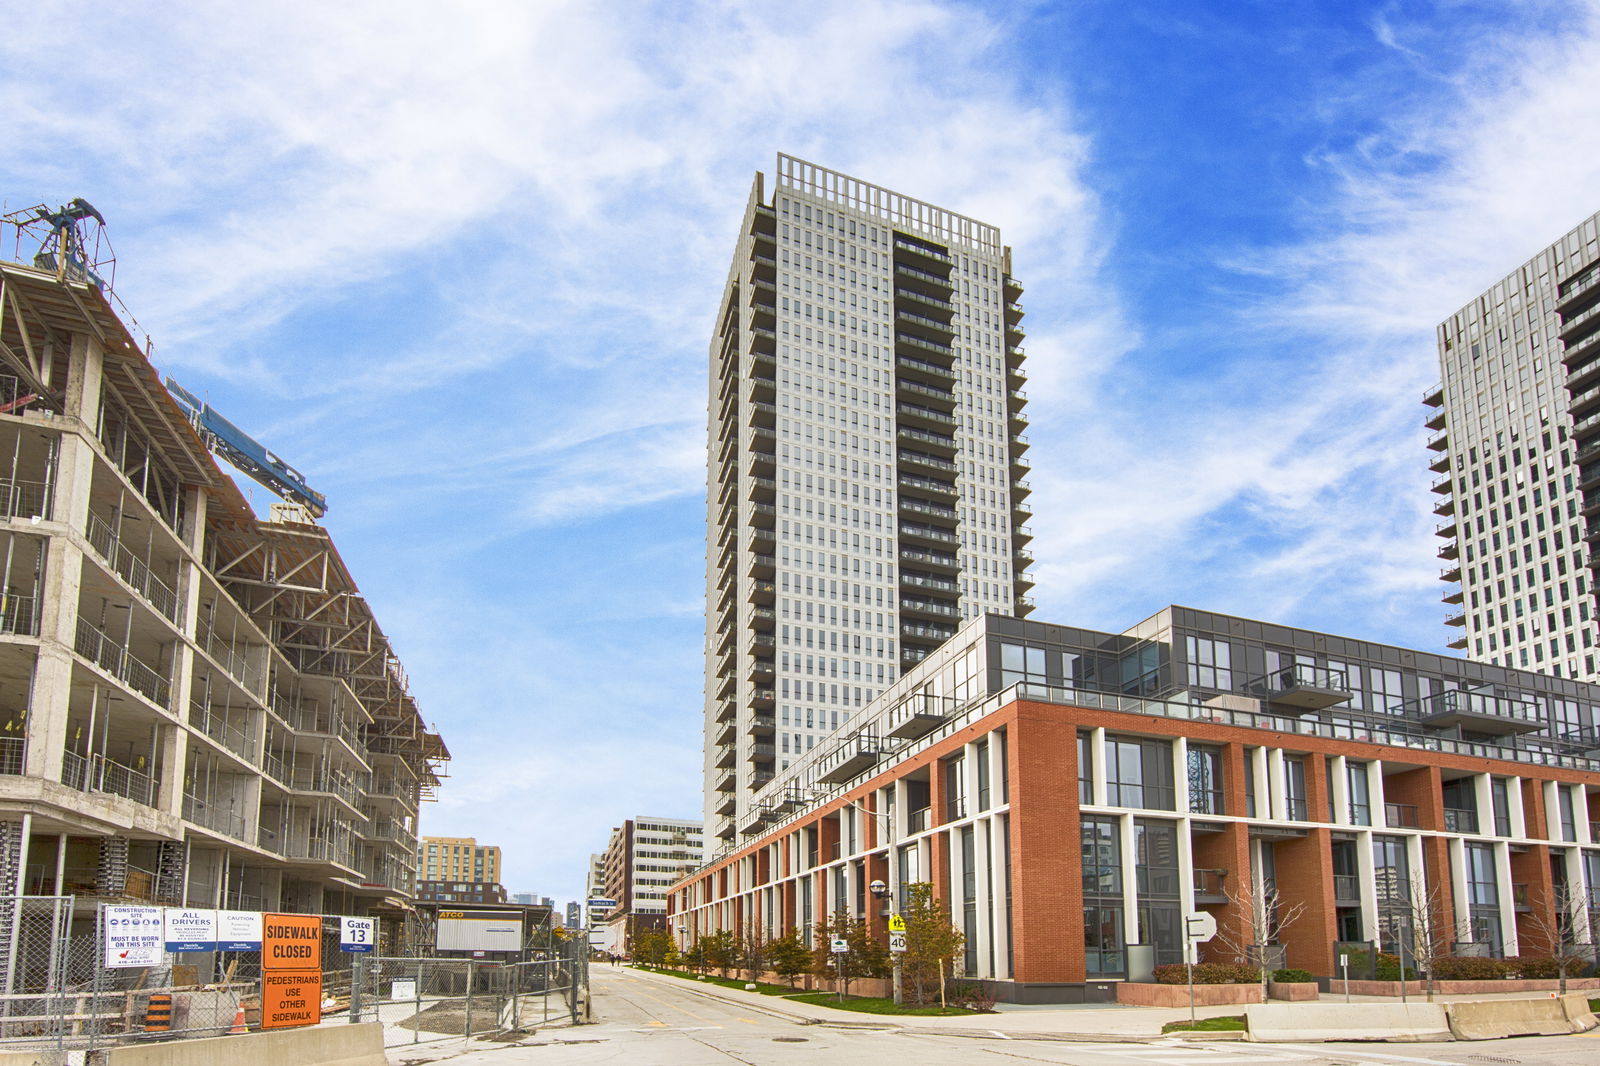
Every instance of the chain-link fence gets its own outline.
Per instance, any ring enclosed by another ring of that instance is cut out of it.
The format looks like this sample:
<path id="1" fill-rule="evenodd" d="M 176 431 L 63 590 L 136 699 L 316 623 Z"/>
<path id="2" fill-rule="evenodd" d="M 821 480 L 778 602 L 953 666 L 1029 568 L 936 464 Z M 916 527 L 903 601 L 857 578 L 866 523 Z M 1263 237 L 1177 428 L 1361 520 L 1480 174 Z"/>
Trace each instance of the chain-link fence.
<path id="1" fill-rule="evenodd" d="M 367 956 L 355 964 L 352 1020 L 382 1020 L 388 1046 L 523 1030 L 562 1021 L 584 1021 L 588 981 L 586 944 L 576 939 L 536 953 L 535 958 L 517 963 L 463 958 Z"/>
<path id="2" fill-rule="evenodd" d="M 93 1050 L 122 1044 L 254 1032 L 260 1028 L 262 1009 L 261 951 L 156 952 L 157 966 L 123 966 L 108 958 L 102 910 L 78 904 L 69 897 L 0 897 L 0 1054 L 12 1050 Z M 587 953 L 581 939 L 523 952 L 523 961 L 490 961 L 416 954 L 405 958 L 342 952 L 338 917 L 322 918 L 321 1024 L 381 1020 L 390 1044 L 465 1038 L 580 1018 L 587 993 Z M 391 943 L 423 946 L 397 929 Z"/>

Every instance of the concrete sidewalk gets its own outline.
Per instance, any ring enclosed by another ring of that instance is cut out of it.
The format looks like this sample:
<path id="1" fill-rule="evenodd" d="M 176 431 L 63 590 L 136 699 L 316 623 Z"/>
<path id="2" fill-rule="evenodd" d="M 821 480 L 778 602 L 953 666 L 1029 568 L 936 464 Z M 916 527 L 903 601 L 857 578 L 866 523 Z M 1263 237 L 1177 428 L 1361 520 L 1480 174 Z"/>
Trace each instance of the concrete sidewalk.
<path id="1" fill-rule="evenodd" d="M 746 1009 L 829 1027 L 892 1029 L 950 1036 L 997 1038 L 1131 1042 L 1140 1042 L 1162 1038 L 1161 1028 L 1166 1022 L 1189 1019 L 1188 1009 L 1101 1005 L 1010 1008 L 1001 1004 L 995 1014 L 953 1016 L 873 1015 L 802 1003 L 776 995 L 766 995 L 629 967 L 629 975 L 667 983 L 706 996 L 737 1003 Z M 1241 1014 L 1243 1005 L 1197 1007 L 1195 1014 L 1200 1018 Z"/>
<path id="2" fill-rule="evenodd" d="M 1096 1004 L 1051 1006 L 997 1004 L 997 1014 L 946 1016 L 876 1015 L 840 1010 L 663 974 L 657 974 L 629 966 L 628 974 L 675 985 L 706 996 L 738 1003 L 748 1009 L 813 1024 L 853 1028 L 896 1029 L 912 1033 L 995 1038 L 1120 1042 L 1143 1042 L 1169 1038 L 1206 1039 L 1205 1033 L 1162 1034 L 1162 1027 L 1170 1022 L 1190 1019 L 1189 1009 Z M 1523 992 L 1436 996 L 1433 1001 L 1544 998 L 1548 993 Z M 1204 1018 L 1244 1014 L 1246 1003 L 1195 1007 L 1195 1017 Z M 1352 996 L 1349 1003 L 1399 1004 L 1398 997 Z M 1347 1000 L 1341 992 L 1319 996 L 1319 1003 L 1343 1003 Z M 1426 1002 L 1425 996 L 1411 996 L 1410 1002 Z"/>

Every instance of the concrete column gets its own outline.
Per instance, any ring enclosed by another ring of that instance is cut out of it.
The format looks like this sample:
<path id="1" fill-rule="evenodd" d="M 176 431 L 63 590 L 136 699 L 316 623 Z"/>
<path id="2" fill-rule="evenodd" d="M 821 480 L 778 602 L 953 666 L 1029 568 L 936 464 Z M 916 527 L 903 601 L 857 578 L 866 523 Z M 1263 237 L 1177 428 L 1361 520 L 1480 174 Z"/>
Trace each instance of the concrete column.
<path id="1" fill-rule="evenodd" d="M 42 589 L 40 644 L 33 675 L 29 707 L 25 774 L 60 781 L 67 727 L 84 552 L 58 530 L 47 540 Z M 80 531 L 86 527 L 94 460 L 90 446 L 79 435 L 63 433 L 53 489 L 55 524 Z"/>
<path id="2" fill-rule="evenodd" d="M 1088 748 L 1092 764 L 1091 793 L 1092 803 L 1097 806 L 1107 806 L 1108 798 L 1105 749 L 1106 731 L 1103 727 L 1095 727 L 1091 732 Z M 1073 741 L 1075 750 L 1076 736 L 1074 731 Z M 1013 775 L 1013 781 L 1018 779 Z"/>
<path id="3" fill-rule="evenodd" d="M 992 932 L 994 923 L 990 890 L 991 855 L 994 820 L 986 815 L 974 825 L 973 876 L 976 921 L 975 925 L 976 941 L 977 976 L 989 978 L 994 976 L 991 960 L 992 952 Z"/>
<path id="4" fill-rule="evenodd" d="M 1122 899 L 1125 943 L 1139 943 L 1137 876 L 1137 865 L 1134 844 L 1134 816 L 1130 813 L 1118 816 L 1123 894 Z"/>
<path id="5" fill-rule="evenodd" d="M 1370 941 L 1377 939 L 1379 909 L 1377 900 L 1376 871 L 1373 853 L 1373 833 L 1369 831 L 1360 831 L 1357 836 L 1356 851 L 1362 934 L 1363 938 Z"/>
<path id="6" fill-rule="evenodd" d="M 1528 836 L 1523 798 L 1523 780 L 1519 777 L 1509 778 L 1507 787 L 1510 836 L 1524 838 Z"/>
<path id="7" fill-rule="evenodd" d="M 1172 754 L 1174 762 L 1175 798 L 1175 810 L 1182 815 L 1190 811 L 1190 793 L 1188 771 L 1188 743 L 1186 737 L 1178 736 L 1172 746 Z"/>
<path id="8" fill-rule="evenodd" d="M 1466 941 L 1470 932 L 1470 898 L 1468 885 L 1464 842 L 1458 837 L 1444 838 L 1444 847 L 1448 858 L 1447 871 L 1448 880 L 1443 885 L 1451 900 L 1455 914 L 1462 917 L 1455 924 L 1453 935 L 1454 941 Z M 1500 880 L 1502 888 L 1506 887 L 1505 880 Z"/>
<path id="9" fill-rule="evenodd" d="M 989 861 L 992 874 L 992 895 L 991 902 L 994 918 L 994 976 L 998 979 L 1012 978 L 1007 959 L 1010 940 L 1010 931 L 1007 921 L 1005 903 L 1008 887 L 1007 854 L 1008 833 L 1002 830 L 1007 823 L 1009 816 L 1003 814 L 996 817 L 992 824 L 994 830 L 991 835 Z"/>
<path id="10" fill-rule="evenodd" d="M 1268 801 L 1266 817 L 1280 821 L 1289 819 L 1287 799 L 1287 777 L 1284 751 L 1279 748 L 1264 749 L 1267 762 L 1267 793 Z M 1258 794 L 1258 810 L 1262 796 Z"/>
<path id="11" fill-rule="evenodd" d="M 1351 824 L 1350 809 L 1350 797 L 1348 781 L 1348 763 L 1345 756 L 1337 755 L 1332 758 L 1330 766 L 1328 786 L 1332 794 L 1333 820 L 1335 824 L 1344 825 Z"/>
<path id="12" fill-rule="evenodd" d="M 1515 906 L 1514 879 L 1508 844 L 1499 841 L 1493 845 L 1496 870 L 1498 918 L 1506 957 L 1520 956 L 1520 938 Z M 1549 907 L 1548 894 L 1539 894 L 1539 898 L 1535 898 L 1535 885 L 1530 885 L 1530 904 L 1537 907 Z"/>

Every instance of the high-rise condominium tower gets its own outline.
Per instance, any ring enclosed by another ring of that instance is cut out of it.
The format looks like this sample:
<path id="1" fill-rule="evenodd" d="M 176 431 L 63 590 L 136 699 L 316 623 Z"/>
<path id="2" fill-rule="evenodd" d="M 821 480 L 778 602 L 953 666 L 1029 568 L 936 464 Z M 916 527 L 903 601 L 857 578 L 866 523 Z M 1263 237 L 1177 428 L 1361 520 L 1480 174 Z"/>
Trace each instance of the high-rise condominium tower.
<path id="1" fill-rule="evenodd" d="M 770 202 L 758 173 L 743 219 L 710 347 L 709 407 L 705 793 L 708 852 L 732 842 L 752 791 L 854 713 L 974 614 L 1027 614 L 1026 495 L 1021 291 L 996 227 L 781 154 Z"/>
<path id="2" fill-rule="evenodd" d="M 1600 511 L 1600 466 L 1589 462 L 1600 434 L 1600 341 L 1579 342 L 1594 328 L 1595 273 L 1599 216 L 1595 214 L 1442 323 L 1436 331 L 1443 381 L 1427 393 L 1435 482 L 1444 580 L 1452 585 L 1444 601 L 1459 606 L 1446 622 L 1463 630 L 1450 644 L 1481 660 L 1585 679 L 1596 679 L 1596 618 L 1585 517 Z M 1586 487 L 1595 503 L 1585 505 Z"/>

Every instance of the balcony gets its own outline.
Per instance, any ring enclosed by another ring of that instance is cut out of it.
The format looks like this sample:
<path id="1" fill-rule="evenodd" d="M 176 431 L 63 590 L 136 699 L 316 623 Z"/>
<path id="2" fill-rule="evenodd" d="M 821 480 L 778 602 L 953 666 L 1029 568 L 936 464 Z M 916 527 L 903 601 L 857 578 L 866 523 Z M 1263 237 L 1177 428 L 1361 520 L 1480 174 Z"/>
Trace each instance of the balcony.
<path id="1" fill-rule="evenodd" d="M 960 543 L 957 535 L 944 530 L 912 523 L 902 522 L 899 527 L 900 537 L 909 538 L 946 545 L 954 547 Z"/>
<path id="2" fill-rule="evenodd" d="M 1447 560 L 1456 560 L 1459 556 L 1459 548 L 1458 544 L 1454 539 L 1445 543 L 1438 548 L 1436 552 L 1437 557 Z"/>
<path id="3" fill-rule="evenodd" d="M 957 473 L 957 466 L 953 461 L 908 448 L 898 448 L 896 457 L 898 465 L 920 467 L 945 473 L 953 474 Z"/>
<path id="4" fill-rule="evenodd" d="M 1464 627 L 1466 623 L 1466 616 L 1465 612 L 1456 612 L 1447 616 L 1444 621 L 1445 625 L 1453 627 Z"/>
<path id="5" fill-rule="evenodd" d="M 958 584 L 953 580 L 932 575 L 926 575 L 902 569 L 899 578 L 899 582 L 902 587 L 912 587 L 947 593 L 953 595 L 958 595 L 960 590 Z"/>
<path id="6" fill-rule="evenodd" d="M 949 268 L 953 263 L 953 257 L 944 249 L 904 236 L 896 231 L 894 239 L 895 253 L 907 253 L 921 257 L 931 262 Z"/>
<path id="7" fill-rule="evenodd" d="M 960 618 L 960 611 L 955 605 L 935 600 L 917 599 L 903 596 L 900 600 L 900 606 L 903 614 L 915 614 L 955 620 Z"/>
<path id="8" fill-rule="evenodd" d="M 751 717 L 747 730 L 749 736 L 771 736 L 775 732 L 776 720 L 773 714 L 756 714 Z"/>
<path id="9" fill-rule="evenodd" d="M 942 405 L 947 409 L 955 404 L 956 398 L 952 391 L 903 377 L 897 377 L 896 382 L 897 390 L 902 393 L 933 401 Z"/>
<path id="10" fill-rule="evenodd" d="M 1444 387 L 1442 382 L 1432 386 L 1426 391 L 1422 400 L 1423 404 L 1430 407 L 1441 407 L 1444 402 Z"/>
<path id="11" fill-rule="evenodd" d="M 917 739 L 928 734 L 946 721 L 954 712 L 954 702 L 951 698 L 924 693 L 912 693 L 891 708 L 886 718 L 888 736 L 906 740 Z"/>
<path id="12" fill-rule="evenodd" d="M 904 288 L 896 288 L 894 292 L 895 303 L 908 302 L 917 304 L 922 307 L 944 313 L 947 317 L 953 312 L 953 308 L 948 300 L 943 300 Z"/>
<path id="13" fill-rule="evenodd" d="M 886 750 L 884 743 L 877 738 L 866 734 L 858 734 L 847 739 L 825 757 L 819 765 L 819 781 L 829 784 L 836 784 L 853 778 L 876 765 Z"/>
<path id="14" fill-rule="evenodd" d="M 938 342 L 910 334 L 897 331 L 895 335 L 895 341 L 897 345 L 915 350 L 917 352 L 926 352 L 949 358 L 953 357 L 954 351 L 951 345 Z"/>
<path id="15" fill-rule="evenodd" d="M 1442 494 L 1450 494 L 1453 490 L 1453 480 L 1451 476 L 1447 474 L 1434 480 L 1430 486 L 1430 490 L 1435 493 Z"/>
<path id="16" fill-rule="evenodd" d="M 1444 430 L 1430 437 L 1426 442 L 1426 446 L 1429 450 L 1438 451 L 1443 451 L 1448 448 L 1448 430 Z"/>
<path id="17" fill-rule="evenodd" d="M 1425 423 L 1426 428 L 1433 430 L 1441 430 L 1445 428 L 1446 424 L 1446 413 L 1442 408 L 1431 414 Z"/>
<path id="18" fill-rule="evenodd" d="M 901 633 L 903 638 L 924 641 L 942 642 L 954 634 L 955 629 L 945 627 L 912 623 L 901 623 Z"/>
<path id="19" fill-rule="evenodd" d="M 953 456 L 956 450 L 955 440 L 950 436 L 901 425 L 897 429 L 897 437 L 902 441 L 909 442 L 921 447 L 933 449 L 946 453 L 946 457 Z"/>
<path id="20" fill-rule="evenodd" d="M 1360 901 L 1359 880 L 1358 875 L 1340 874 L 1332 875 L 1335 905 L 1358 905 Z"/>
<path id="21" fill-rule="evenodd" d="M 1205 868 L 1197 867 L 1192 870 L 1192 885 L 1196 905 L 1210 905 L 1227 904 L 1229 899 L 1226 893 L 1225 884 L 1228 871 L 1218 868 Z"/>
<path id="22" fill-rule="evenodd" d="M 1447 832 L 1474 834 L 1478 833 L 1478 823 L 1477 814 L 1474 810 L 1446 807 L 1444 811 L 1444 827 Z"/>
<path id="23" fill-rule="evenodd" d="M 1474 691 L 1452 690 L 1438 693 L 1407 706 L 1408 714 L 1430 728 L 1458 728 L 1477 734 L 1505 735 L 1538 732 L 1545 724 L 1539 705 L 1530 698 L 1486 690 Z"/>
<path id="24" fill-rule="evenodd" d="M 1301 663 L 1292 663 L 1247 686 L 1247 690 L 1260 694 L 1277 709 L 1283 709 L 1298 713 L 1316 711 L 1348 702 L 1352 695 L 1345 672 Z"/>
<path id="25" fill-rule="evenodd" d="M 1385 825 L 1390 828 L 1418 828 L 1420 824 L 1418 808 L 1414 805 L 1398 803 L 1385 803 Z"/>
<path id="26" fill-rule="evenodd" d="M 897 354 L 896 365 L 898 369 L 907 373 L 921 376 L 936 385 L 952 385 L 956 380 L 956 373 L 947 367 L 904 354 Z"/>
<path id="27" fill-rule="evenodd" d="M 899 553 L 901 560 L 926 566 L 955 571 L 959 570 L 959 559 L 955 556 L 912 547 L 902 546 Z"/>
<path id="28" fill-rule="evenodd" d="M 897 507 L 901 514 L 918 515 L 953 525 L 958 522 L 958 513 L 955 508 L 948 505 L 929 502 L 913 497 L 901 496 Z"/>
<path id="29" fill-rule="evenodd" d="M 937 429 L 954 429 L 957 423 L 953 416 L 942 411 L 909 402 L 900 402 L 896 408 L 898 416 L 908 421 L 930 425 Z"/>
<path id="30" fill-rule="evenodd" d="M 898 478 L 898 482 L 902 489 L 909 490 L 948 499 L 958 498 L 958 490 L 954 484 L 909 473 L 901 473 Z"/>

